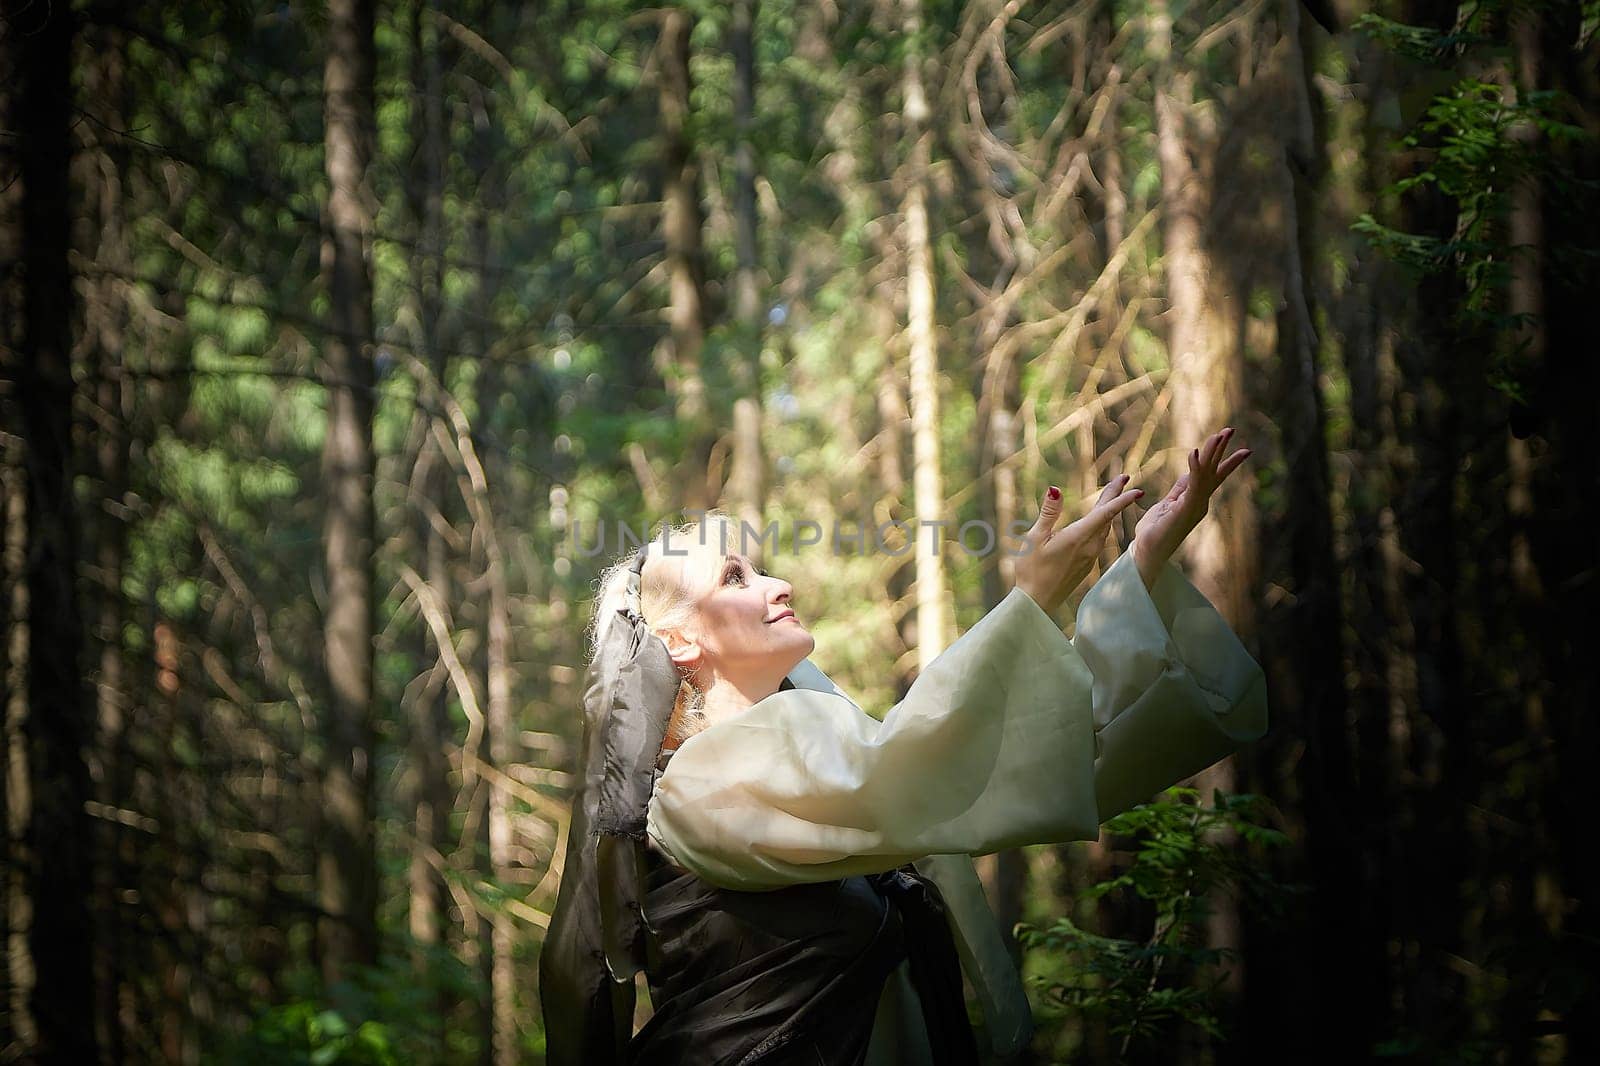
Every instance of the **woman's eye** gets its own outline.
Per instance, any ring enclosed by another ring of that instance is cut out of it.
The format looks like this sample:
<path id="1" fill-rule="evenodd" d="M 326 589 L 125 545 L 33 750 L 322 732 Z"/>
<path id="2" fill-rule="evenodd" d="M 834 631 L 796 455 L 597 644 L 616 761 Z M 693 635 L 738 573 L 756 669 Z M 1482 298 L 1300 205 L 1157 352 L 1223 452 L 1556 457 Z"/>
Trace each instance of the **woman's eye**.
<path id="1" fill-rule="evenodd" d="M 725 574 L 724 584 L 744 584 L 744 578 L 742 570 L 735 568 L 730 570 Z"/>
<path id="2" fill-rule="evenodd" d="M 769 577 L 771 576 L 767 570 L 763 568 L 758 568 L 756 572 L 763 577 Z"/>

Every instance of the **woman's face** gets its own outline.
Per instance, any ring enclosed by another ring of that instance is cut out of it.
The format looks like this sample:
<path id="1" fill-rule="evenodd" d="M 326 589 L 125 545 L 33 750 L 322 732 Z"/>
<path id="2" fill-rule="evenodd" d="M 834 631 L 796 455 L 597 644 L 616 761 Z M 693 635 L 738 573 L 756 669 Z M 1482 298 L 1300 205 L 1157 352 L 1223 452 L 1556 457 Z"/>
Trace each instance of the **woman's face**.
<path id="1" fill-rule="evenodd" d="M 710 587 L 702 590 L 698 603 L 697 638 L 707 664 L 720 675 L 740 682 L 769 678 L 774 686 L 814 649 L 815 641 L 789 605 L 793 586 L 754 567 L 747 557 L 735 554 L 724 557 Z"/>

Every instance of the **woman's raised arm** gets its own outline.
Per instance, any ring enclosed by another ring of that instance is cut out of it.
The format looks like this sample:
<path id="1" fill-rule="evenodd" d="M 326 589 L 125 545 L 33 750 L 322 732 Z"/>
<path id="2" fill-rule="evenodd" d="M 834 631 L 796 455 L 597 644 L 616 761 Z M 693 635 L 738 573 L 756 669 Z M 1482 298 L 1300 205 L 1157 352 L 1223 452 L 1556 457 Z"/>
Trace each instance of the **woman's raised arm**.
<path id="1" fill-rule="evenodd" d="M 1098 816 L 1103 821 L 1206 768 L 1267 731 L 1266 685 L 1260 668 L 1216 609 L 1169 561 L 1148 585 L 1130 551 L 1117 560 L 1091 589 L 1078 609 L 1075 647 L 1093 674 L 1093 711 L 1096 738 L 1095 787 Z"/>
<path id="2" fill-rule="evenodd" d="M 1060 495 L 1047 499 L 1018 566 L 1018 587 L 930 665 L 880 723 L 838 693 L 784 690 L 685 741 L 660 779 L 650 809 L 650 834 L 681 865 L 724 888 L 757 889 L 887 870 L 929 854 L 980 854 L 1024 844 L 1093 838 L 1102 820 L 1208 766 L 1266 729 L 1262 673 L 1214 608 L 1169 563 L 1145 581 L 1129 552 L 1091 590 L 1078 612 L 1078 636 L 1070 643 L 1047 612 L 1083 575 L 1116 513 L 1138 498 L 1118 479 L 1084 518 L 1056 532 Z M 1220 460 L 1209 454 L 1186 506 L 1170 507 L 1148 530 L 1153 541 L 1185 524 L 1193 503 L 1215 487 Z"/>
<path id="3" fill-rule="evenodd" d="M 1249 448 L 1228 453 L 1234 430 L 1225 428 L 1211 436 L 1189 454 L 1189 470 L 1177 480 L 1171 490 L 1142 516 L 1138 524 L 1132 550 L 1140 573 L 1152 588 L 1181 543 L 1207 514 L 1211 497 L 1220 486 L 1251 454 Z"/>
<path id="4" fill-rule="evenodd" d="M 679 864 L 723 888 L 757 889 L 887 870 L 932 853 L 978 854 L 1027 843 L 1093 838 L 1098 831 L 1093 778 L 1094 747 L 1089 670 L 1055 622 L 1025 592 L 1016 589 L 931 664 L 880 723 L 839 694 L 798 689 L 782 691 L 688 739 L 673 756 L 657 785 L 649 813 L 650 833 Z"/>

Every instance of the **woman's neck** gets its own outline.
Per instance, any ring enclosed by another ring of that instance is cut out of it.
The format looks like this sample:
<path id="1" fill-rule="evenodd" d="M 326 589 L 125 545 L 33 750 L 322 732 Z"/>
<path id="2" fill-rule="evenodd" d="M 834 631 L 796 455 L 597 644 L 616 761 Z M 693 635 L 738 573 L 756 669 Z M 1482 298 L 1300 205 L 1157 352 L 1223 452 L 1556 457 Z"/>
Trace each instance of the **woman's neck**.
<path id="1" fill-rule="evenodd" d="M 717 677 L 705 691 L 701 712 L 709 724 L 743 713 L 756 703 L 779 690 L 782 678 L 775 682 L 765 679 L 746 679 L 739 681 L 725 677 Z"/>

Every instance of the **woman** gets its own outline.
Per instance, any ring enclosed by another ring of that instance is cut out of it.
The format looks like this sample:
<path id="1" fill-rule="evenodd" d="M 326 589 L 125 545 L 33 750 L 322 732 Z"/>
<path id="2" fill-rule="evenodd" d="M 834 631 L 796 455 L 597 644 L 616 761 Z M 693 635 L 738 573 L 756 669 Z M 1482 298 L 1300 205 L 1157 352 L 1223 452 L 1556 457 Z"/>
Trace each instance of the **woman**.
<path id="1" fill-rule="evenodd" d="M 966 857 L 1024 844 L 1095 838 L 1100 821 L 1205 767 L 1266 728 L 1260 670 L 1209 604 L 1169 564 L 1172 553 L 1204 516 L 1212 493 L 1248 456 L 1223 429 L 1190 454 L 1190 471 L 1139 521 L 1133 546 L 1096 584 L 1077 611 L 1077 637 L 1068 642 L 1050 616 L 1093 567 L 1115 516 L 1143 495 L 1119 477 L 1084 517 L 1058 530 L 1061 495 L 1052 487 L 1015 563 L 1015 590 L 929 666 L 881 722 L 867 716 L 805 659 L 814 647 L 788 583 L 755 570 L 745 555 L 681 535 L 612 569 L 603 582 L 594 632 L 598 649 L 621 619 L 647 626 L 677 694 L 643 697 L 649 673 L 627 668 L 605 689 L 609 708 L 662 705 L 663 731 L 640 738 L 619 712 L 625 742 L 590 760 L 589 793 L 616 793 L 620 766 L 632 758 L 639 818 L 619 832 L 602 805 L 576 821 L 563 890 L 541 968 L 551 1063 L 625 1059 L 645 1063 L 969 1063 L 978 1059 L 962 1000 L 958 955 L 978 989 L 996 1051 L 1014 1051 L 1030 1032 L 1026 1005 Z M 623 1049 L 628 1001 L 572 994 L 571 968 L 583 942 L 618 980 L 631 976 L 630 945 L 648 975 L 655 1016 Z M 587 920 L 575 886 L 590 877 L 598 888 L 597 919 Z M 607 847 L 607 832 L 638 838 L 641 821 L 649 842 L 631 852 Z M 593 859 L 573 858 L 590 839 L 601 841 Z M 643 761 L 664 749 L 664 768 L 654 774 Z M 631 580 L 638 591 L 634 615 L 625 603 Z"/>

